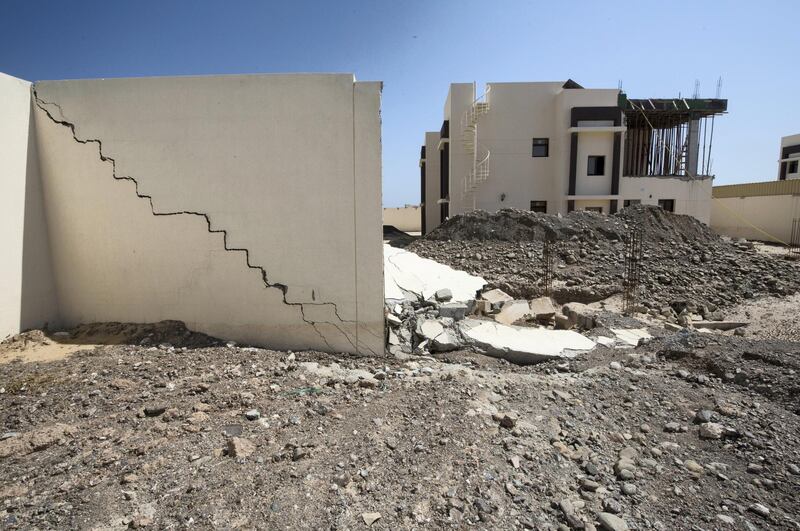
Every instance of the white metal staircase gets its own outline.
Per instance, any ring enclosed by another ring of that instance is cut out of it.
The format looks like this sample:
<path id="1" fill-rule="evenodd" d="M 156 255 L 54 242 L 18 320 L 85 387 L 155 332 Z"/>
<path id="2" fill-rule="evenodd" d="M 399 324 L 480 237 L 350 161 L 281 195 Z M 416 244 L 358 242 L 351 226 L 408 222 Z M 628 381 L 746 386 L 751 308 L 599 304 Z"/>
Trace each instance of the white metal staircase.
<path id="1" fill-rule="evenodd" d="M 475 98 L 462 117 L 461 121 L 462 131 L 461 141 L 466 153 L 472 157 L 472 166 L 465 179 L 462 195 L 462 200 L 472 199 L 471 209 L 475 211 L 475 193 L 480 183 L 485 182 L 489 177 L 489 169 L 490 151 L 478 143 L 478 125 L 480 117 L 490 111 L 489 99 L 490 85 L 486 90 L 482 96 Z"/>

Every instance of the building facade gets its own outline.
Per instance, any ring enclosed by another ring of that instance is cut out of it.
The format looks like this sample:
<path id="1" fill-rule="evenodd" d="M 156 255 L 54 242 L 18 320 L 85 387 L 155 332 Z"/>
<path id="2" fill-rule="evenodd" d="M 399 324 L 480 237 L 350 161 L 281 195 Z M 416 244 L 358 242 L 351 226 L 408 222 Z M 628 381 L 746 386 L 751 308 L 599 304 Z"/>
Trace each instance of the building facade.
<path id="1" fill-rule="evenodd" d="M 494 211 L 504 208 L 526 209 L 554 214 L 586 209 L 610 214 L 632 203 L 653 204 L 709 222 L 712 179 L 710 168 L 714 116 L 726 112 L 728 101 L 719 99 L 630 99 L 618 89 L 585 89 L 570 79 L 566 82 L 488 83 L 484 94 L 478 97 L 475 83 L 452 83 L 444 107 L 444 120 L 439 131 L 427 132 L 420 156 L 423 232 L 427 233 L 449 217 L 476 209 Z"/>
<path id="2" fill-rule="evenodd" d="M 800 179 L 800 133 L 795 135 L 785 136 L 781 138 L 778 180 L 783 180 Z"/>

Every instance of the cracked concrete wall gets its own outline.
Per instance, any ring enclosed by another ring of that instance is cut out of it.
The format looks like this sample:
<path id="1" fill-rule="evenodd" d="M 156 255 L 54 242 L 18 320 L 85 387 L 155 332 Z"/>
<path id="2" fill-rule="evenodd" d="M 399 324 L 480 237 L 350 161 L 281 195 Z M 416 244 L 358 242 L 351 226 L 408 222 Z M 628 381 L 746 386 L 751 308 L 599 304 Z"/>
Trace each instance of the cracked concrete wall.
<path id="1" fill-rule="evenodd" d="M 0 249 L 0 340 L 23 330 L 48 324 L 56 326 L 58 314 L 50 262 L 46 224 L 44 215 L 37 153 L 32 126 L 31 83 L 0 73 Z"/>
<path id="2" fill-rule="evenodd" d="M 60 315 L 66 326 L 91 321 L 151 322 L 163 319 L 181 319 L 191 328 L 225 338 L 277 348 L 316 348 L 321 350 L 383 354 L 383 330 L 380 186 L 380 83 L 355 83 L 352 75 L 319 75 L 313 74 L 150 78 L 37 82 L 35 119 Z"/>

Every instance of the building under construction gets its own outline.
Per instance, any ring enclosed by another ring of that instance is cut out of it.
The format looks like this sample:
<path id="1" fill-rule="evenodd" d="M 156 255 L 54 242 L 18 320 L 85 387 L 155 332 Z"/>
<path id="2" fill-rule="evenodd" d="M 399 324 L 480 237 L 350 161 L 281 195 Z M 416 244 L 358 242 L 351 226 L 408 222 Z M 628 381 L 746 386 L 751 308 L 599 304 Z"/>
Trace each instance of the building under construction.
<path id="1" fill-rule="evenodd" d="M 449 216 L 477 209 L 492 211 L 510 207 L 554 214 L 583 209 L 611 214 L 632 203 L 653 204 L 674 212 L 691 215 L 708 224 L 710 219 L 715 117 L 727 111 L 727 100 L 690 98 L 662 99 L 630 99 L 618 89 L 587 89 L 571 80 L 557 82 L 489 83 L 480 96 L 475 83 L 455 83 L 450 86 L 444 108 L 444 119 L 437 131 L 427 132 L 420 159 L 423 232 L 429 232 Z"/>

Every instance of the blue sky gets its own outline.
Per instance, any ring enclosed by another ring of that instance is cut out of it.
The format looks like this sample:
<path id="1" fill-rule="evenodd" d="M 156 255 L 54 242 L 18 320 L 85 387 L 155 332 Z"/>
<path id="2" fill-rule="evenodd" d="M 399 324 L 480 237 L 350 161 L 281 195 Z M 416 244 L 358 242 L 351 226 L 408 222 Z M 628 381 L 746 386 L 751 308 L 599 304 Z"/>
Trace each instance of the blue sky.
<path id="1" fill-rule="evenodd" d="M 715 96 L 717 77 L 723 77 L 722 97 L 729 98 L 729 114 L 716 122 L 713 158 L 717 184 L 776 179 L 779 137 L 800 132 L 800 3 L 796 0 L 748 2 L 676 1 L 663 2 L 462 0 L 384 1 L 207 1 L 203 0 L 71 1 L 3 0 L 0 4 L 0 71 L 29 80 L 96 77 L 275 72 L 354 72 L 359 79 L 384 81 L 382 106 L 384 206 L 418 202 L 418 152 L 425 130 L 438 129 L 449 82 L 533 81 L 573 79 L 590 88 L 616 88 L 620 80 L 630 97 L 668 97 L 692 94 L 697 78 L 703 98 Z"/>

